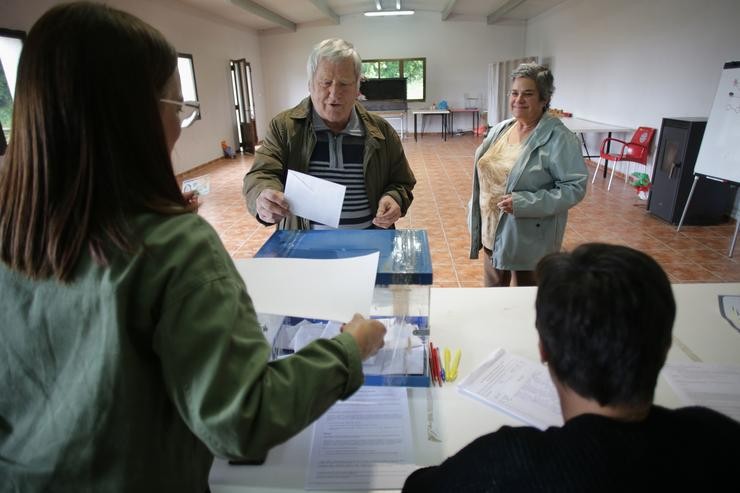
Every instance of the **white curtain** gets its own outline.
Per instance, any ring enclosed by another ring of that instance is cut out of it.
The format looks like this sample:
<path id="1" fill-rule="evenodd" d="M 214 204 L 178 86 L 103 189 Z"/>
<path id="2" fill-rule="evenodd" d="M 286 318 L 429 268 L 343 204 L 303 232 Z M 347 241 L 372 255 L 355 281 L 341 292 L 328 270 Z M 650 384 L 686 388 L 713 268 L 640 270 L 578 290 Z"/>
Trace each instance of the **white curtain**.
<path id="1" fill-rule="evenodd" d="M 538 62 L 538 57 L 525 57 L 526 58 L 491 63 L 488 67 L 488 124 L 492 126 L 501 121 L 510 117 L 507 103 L 508 99 L 507 94 L 511 87 L 510 75 L 517 66 L 522 63 L 533 62 Z"/>

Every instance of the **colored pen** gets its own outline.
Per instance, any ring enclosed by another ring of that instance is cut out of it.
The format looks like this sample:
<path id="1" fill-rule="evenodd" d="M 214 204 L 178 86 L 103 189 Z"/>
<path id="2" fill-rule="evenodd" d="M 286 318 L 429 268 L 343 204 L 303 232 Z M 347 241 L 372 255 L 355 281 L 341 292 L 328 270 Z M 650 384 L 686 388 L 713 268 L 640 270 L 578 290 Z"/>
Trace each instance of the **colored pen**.
<path id="1" fill-rule="evenodd" d="M 430 340 L 429 345 L 429 370 L 431 378 L 431 383 L 433 387 L 436 380 L 436 374 L 434 360 L 434 348 L 432 343 Z"/>
<path id="2" fill-rule="evenodd" d="M 440 370 L 439 361 L 437 357 L 438 351 L 436 347 L 432 349 L 432 357 L 434 365 L 434 370 L 435 378 L 437 383 L 441 388 L 442 384 Z"/>
<path id="3" fill-rule="evenodd" d="M 458 369 L 461 357 L 461 351 L 462 350 L 458 349 L 455 354 L 455 355 L 453 359 L 451 370 L 451 381 L 454 381 L 457 377 L 458 373 Z"/>
<path id="4" fill-rule="evenodd" d="M 450 352 L 449 348 L 445 348 L 444 351 L 443 368 L 448 378 L 452 375 L 451 371 L 450 360 Z"/>
<path id="5" fill-rule="evenodd" d="M 443 374 L 442 363 L 441 361 L 439 347 L 435 348 L 435 354 L 437 366 L 437 372 L 439 385 L 442 386 L 443 380 Z"/>

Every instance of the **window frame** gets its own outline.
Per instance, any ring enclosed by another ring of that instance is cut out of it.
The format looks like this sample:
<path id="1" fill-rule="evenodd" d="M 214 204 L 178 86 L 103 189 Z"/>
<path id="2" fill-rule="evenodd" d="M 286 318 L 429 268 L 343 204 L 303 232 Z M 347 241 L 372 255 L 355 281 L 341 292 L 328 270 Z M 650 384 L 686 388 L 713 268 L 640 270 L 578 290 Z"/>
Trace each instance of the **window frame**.
<path id="1" fill-rule="evenodd" d="M 179 69 L 179 65 L 180 59 L 186 59 L 189 63 L 192 75 L 192 83 L 195 94 L 194 100 L 200 102 L 200 100 L 198 96 L 197 81 L 194 64 L 193 55 L 186 53 L 181 53 L 177 52 L 178 64 L 178 72 L 180 76 L 182 86 L 182 81 L 183 75 Z M 202 104 L 201 106 L 201 110 L 198 111 L 195 120 L 200 120 L 202 116 Z M 185 97 L 184 99 L 189 100 L 190 98 Z"/>
<path id="2" fill-rule="evenodd" d="M 404 72 L 404 62 L 413 61 L 422 61 L 422 99 L 406 99 L 410 102 L 426 102 L 426 85 L 427 79 L 426 75 L 427 61 L 426 57 L 405 57 L 403 58 L 381 58 L 362 60 L 363 67 L 366 64 L 376 64 L 376 68 L 379 78 L 383 79 L 388 77 L 380 77 L 380 62 L 399 62 L 399 74 L 397 78 L 408 78 Z M 408 85 L 407 87 L 407 95 L 408 93 Z"/>
<path id="3" fill-rule="evenodd" d="M 12 38 L 20 40 L 22 48 L 26 41 L 26 32 L 21 30 L 17 30 L 0 27 L 0 37 Z M 5 137 L 5 131 L 10 132 L 11 128 L 5 129 L 0 122 L 0 145 L 0 156 L 4 155 L 7 148 L 7 144 L 9 139 Z M 11 95 L 12 100 L 11 104 L 14 104 L 15 98 Z M 13 92 L 15 92 L 15 88 L 13 88 Z M 6 76 L 6 83 L 7 81 L 7 74 Z"/>

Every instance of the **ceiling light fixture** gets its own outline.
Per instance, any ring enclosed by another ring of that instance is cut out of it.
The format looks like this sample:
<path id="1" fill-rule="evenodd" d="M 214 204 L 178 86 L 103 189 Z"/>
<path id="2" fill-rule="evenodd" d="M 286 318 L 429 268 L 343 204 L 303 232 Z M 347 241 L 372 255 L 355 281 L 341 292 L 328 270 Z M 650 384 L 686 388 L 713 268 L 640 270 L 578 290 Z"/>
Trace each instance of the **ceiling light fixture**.
<path id="1" fill-rule="evenodd" d="M 378 0 L 375 1 L 377 10 L 373 11 L 368 11 L 364 12 L 364 16 L 395 16 L 408 15 L 412 15 L 416 12 L 413 10 L 401 10 L 401 0 L 396 0 L 396 10 L 386 10 L 382 9 L 381 2 Z"/>
<path id="2" fill-rule="evenodd" d="M 377 11 L 368 11 L 364 12 L 364 16 L 393 16 L 408 15 L 412 15 L 416 12 L 412 10 L 379 10 Z"/>

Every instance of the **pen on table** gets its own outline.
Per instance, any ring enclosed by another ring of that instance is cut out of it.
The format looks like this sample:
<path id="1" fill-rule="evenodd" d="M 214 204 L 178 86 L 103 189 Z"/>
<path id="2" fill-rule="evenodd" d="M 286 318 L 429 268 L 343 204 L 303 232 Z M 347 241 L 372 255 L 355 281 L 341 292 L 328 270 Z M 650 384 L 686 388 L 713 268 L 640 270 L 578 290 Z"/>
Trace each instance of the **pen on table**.
<path id="1" fill-rule="evenodd" d="M 434 349 L 433 345 L 430 340 L 428 344 L 428 348 L 429 352 L 428 353 L 429 371 L 431 379 L 431 386 L 433 386 L 436 380 L 435 375 L 435 368 L 433 355 L 434 353 Z"/>
<path id="2" fill-rule="evenodd" d="M 439 385 L 442 386 L 443 382 L 443 374 L 442 363 L 441 361 L 439 347 L 435 348 L 435 355 L 437 367 L 437 373 Z"/>
<path id="3" fill-rule="evenodd" d="M 440 370 L 440 366 L 438 358 L 438 348 L 434 347 L 432 350 L 432 357 L 434 364 L 434 370 L 435 378 L 437 383 L 441 388 L 442 384 Z"/>
<path id="4" fill-rule="evenodd" d="M 439 366 L 439 362 L 437 358 L 437 348 L 433 346 L 432 350 L 432 354 L 433 366 L 434 376 L 437 383 L 440 387 L 442 386 L 442 382 L 440 377 Z"/>
<path id="5" fill-rule="evenodd" d="M 461 351 L 462 350 L 458 349 L 455 354 L 452 364 L 451 369 L 451 376 L 450 380 L 453 381 L 457 378 L 458 372 L 459 363 L 461 358 Z"/>

